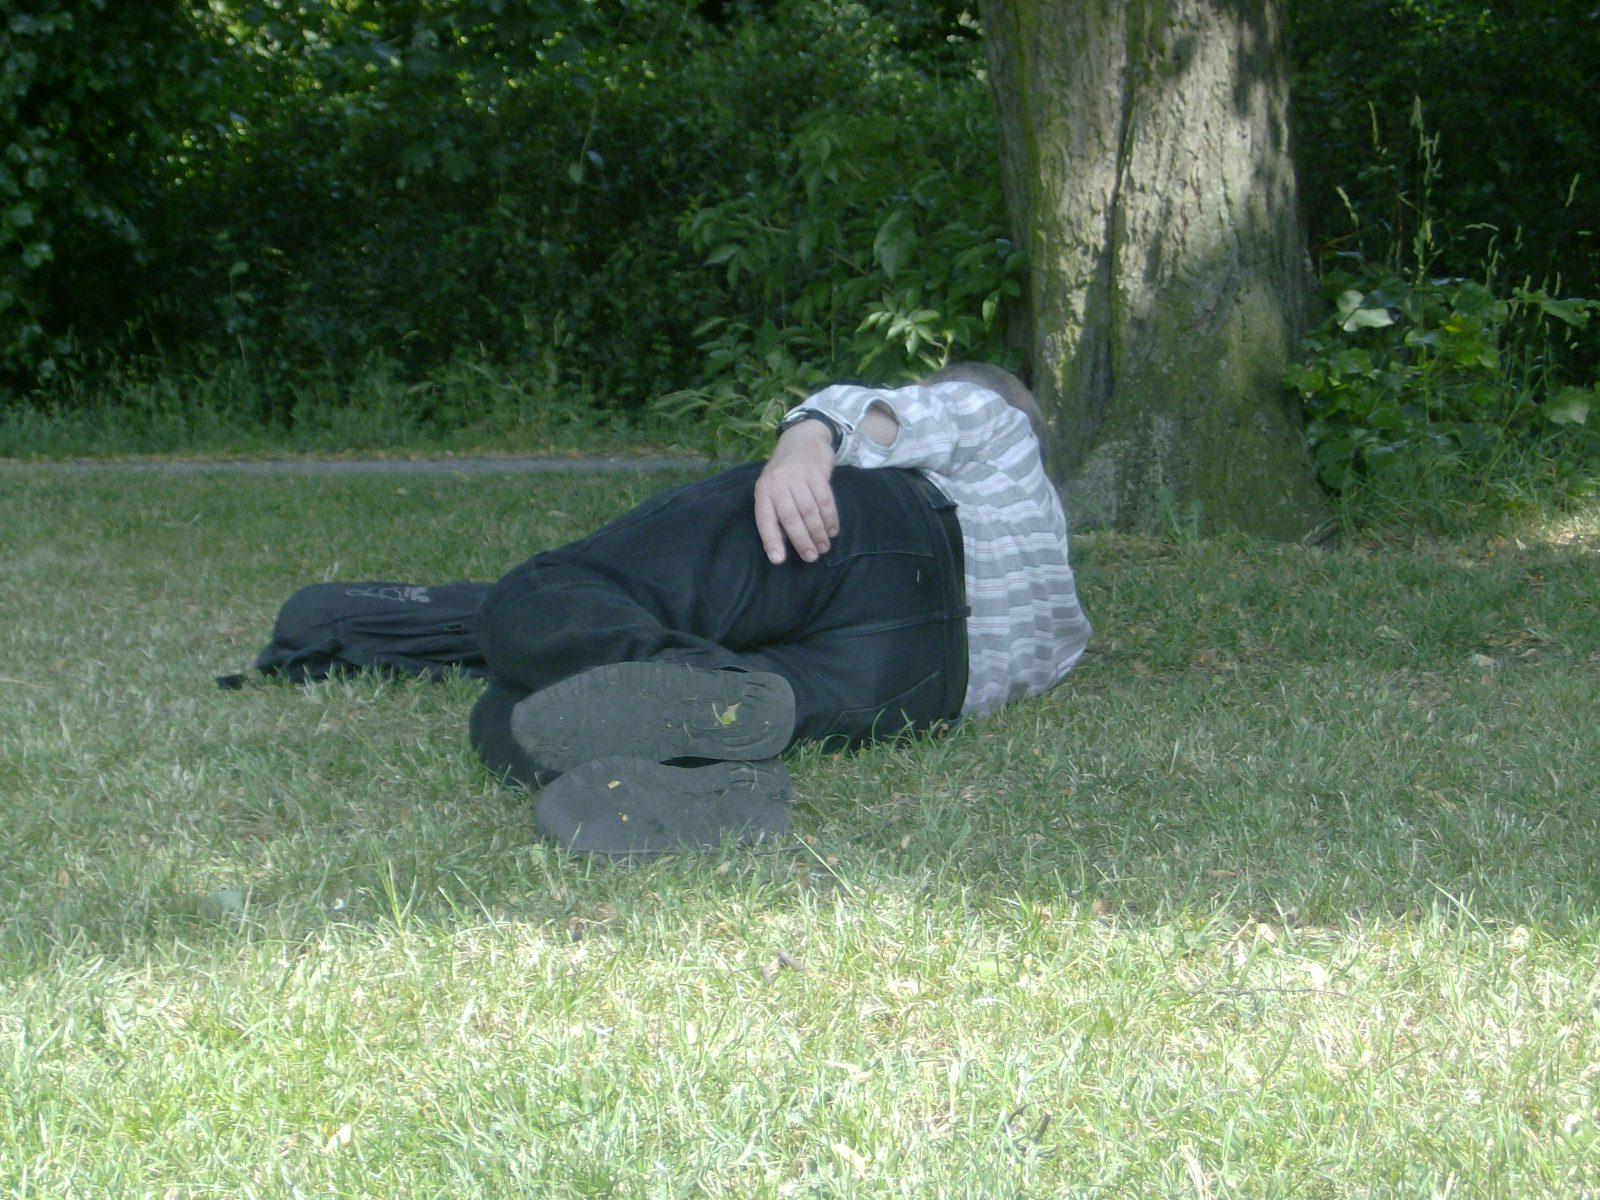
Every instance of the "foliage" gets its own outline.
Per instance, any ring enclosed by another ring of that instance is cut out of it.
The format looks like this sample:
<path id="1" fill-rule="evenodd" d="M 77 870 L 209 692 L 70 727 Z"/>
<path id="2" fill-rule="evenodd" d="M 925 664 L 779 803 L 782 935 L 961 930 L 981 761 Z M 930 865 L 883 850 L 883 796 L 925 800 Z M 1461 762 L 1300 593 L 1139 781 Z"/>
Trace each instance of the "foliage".
<path id="1" fill-rule="evenodd" d="M 664 397 L 661 406 L 672 415 L 701 414 L 713 446 L 768 436 L 788 403 L 830 380 L 849 376 L 868 382 L 899 383 L 959 357 L 1004 362 L 1011 357 L 1003 340 L 1002 309 L 1020 294 L 1021 251 L 1007 237 L 986 97 L 969 88 L 941 90 L 904 82 L 895 95 L 903 110 L 851 116 L 831 104 L 805 117 L 782 160 L 783 174 L 774 180 L 753 179 L 744 193 L 695 210 L 684 220 L 684 235 L 727 282 L 726 310 L 742 314 L 737 320 L 719 316 L 704 324 L 705 380 L 699 387 Z"/>
<path id="2" fill-rule="evenodd" d="M 1600 485 L 1600 431 L 1587 425 L 1600 377 L 1600 340 L 1590 323 L 1599 305 L 1564 285 L 1558 272 L 1537 286 L 1527 274 L 1530 243 L 1483 224 L 1464 224 L 1454 159 L 1446 160 L 1447 132 L 1433 123 L 1438 111 L 1414 99 L 1405 108 L 1414 154 L 1400 173 L 1377 142 L 1377 109 L 1368 165 L 1338 192 L 1350 234 L 1322 243 L 1324 280 L 1331 312 L 1305 343 L 1306 362 L 1287 373 L 1310 415 L 1307 433 L 1322 481 L 1342 502 L 1346 516 L 1366 524 L 1419 519 L 1450 525 L 1488 505 L 1550 507 Z M 1454 25 L 1445 20 L 1428 38 L 1445 45 Z M 1569 255 L 1563 260 L 1582 277 L 1583 257 Z M 1366 250 L 1337 250 L 1342 240 Z M 1459 270 L 1471 260 L 1476 279 Z M 1474 245 L 1483 257 L 1469 260 Z"/>
<path id="3" fill-rule="evenodd" d="M 1588 101 L 1600 85 L 1600 17 L 1593 0 L 1530 0 L 1486 5 L 1478 0 L 1298 0 L 1286 6 L 1291 23 L 1297 172 L 1314 244 L 1355 250 L 1397 264 L 1425 219 L 1442 254 L 1437 266 L 1447 274 L 1470 275 L 1494 249 L 1508 278 L 1549 279 L 1569 294 L 1600 295 L 1600 177 L 1593 169 L 1594 146 L 1600 145 L 1600 107 Z M 1431 149 L 1411 135 L 1418 106 L 1433 132 Z M 1450 164 L 1448 176 L 1429 179 L 1430 155 Z"/>
<path id="4" fill-rule="evenodd" d="M 694 206 L 770 177 L 800 118 L 827 105 L 867 111 L 901 87 L 957 73 L 971 91 L 972 40 L 945 36 L 959 9 L 886 1 L 882 17 L 849 0 L 780 0 L 770 4 L 565 0 L 508 5 L 501 0 L 215 0 L 163 9 L 187 18 L 169 53 L 144 55 L 177 82 L 130 82 L 163 100 L 158 140 L 128 142 L 118 176 L 140 188 L 139 254 L 108 288 L 66 267 L 29 280 L 19 294 L 37 309 L 32 349 L 9 362 L 10 381 L 24 391 L 35 382 L 41 339 L 78 337 L 86 351 L 76 370 L 159 348 L 176 363 L 224 346 L 250 369 L 290 385 L 299 373 L 335 370 L 353 378 L 374 360 L 397 364 L 416 379 L 470 349 L 516 376 L 553 379 L 585 403 L 628 409 L 700 373 L 694 328 L 730 301 L 679 234 L 680 217 Z M 79 58 L 101 55 L 107 41 L 128 41 L 131 22 L 97 10 Z M 59 131 L 92 160 L 83 125 Z M 97 120 L 122 97 L 90 95 Z M 40 307 L 44 293 L 76 296 L 72 305 Z M 191 45 L 205 60 L 192 71 L 177 51 Z M 104 263 L 85 247 L 72 261 Z M 62 79 L 84 64 L 63 58 Z"/>
<path id="5" fill-rule="evenodd" d="M 1575 343 L 1588 336 L 1600 302 L 1553 296 L 1541 289 L 1514 287 L 1502 295 L 1474 280 L 1397 273 L 1382 265 L 1348 258 L 1324 278 L 1333 311 L 1306 340 L 1307 361 L 1289 370 L 1288 381 L 1304 399 L 1310 418 L 1307 431 L 1321 479 L 1336 494 L 1347 495 L 1364 488 L 1406 490 L 1406 477 L 1428 472 L 1450 477 L 1479 496 L 1507 487 L 1530 457 L 1561 465 L 1560 487 L 1572 492 L 1593 486 L 1600 466 L 1600 441 L 1588 423 L 1591 410 L 1600 410 L 1600 382 L 1566 375 Z"/>
<path id="6" fill-rule="evenodd" d="M 166 294 L 180 299 L 159 321 L 172 342 L 215 338 L 217 318 L 241 356 L 289 372 L 380 357 L 419 375 L 470 347 L 518 372 L 564 375 L 563 383 L 586 398 L 616 382 L 615 364 L 657 365 L 652 327 L 663 301 L 636 286 L 630 305 L 618 280 L 659 274 L 661 260 L 640 264 L 640 246 L 672 252 L 671 225 L 687 172 L 648 172 L 646 163 L 681 152 L 665 113 L 692 109 L 684 81 L 664 70 L 678 46 L 670 33 L 684 6 L 558 2 L 508 6 L 489 0 L 378 5 L 302 0 L 268 9 L 240 6 L 233 27 L 259 67 L 230 150 L 176 209 Z M 622 325 L 627 310 L 632 336 L 604 345 L 607 324 Z M 182 297 L 214 295 L 217 313 L 195 310 Z M 249 285 L 224 289 L 223 270 Z"/>
<path id="7" fill-rule="evenodd" d="M 105 0 L 36 0 L 20 12 L 7 6 L 0 46 L 0 128 L 5 131 L 0 163 L 0 379 L 24 372 L 47 380 L 66 367 L 79 341 L 93 342 L 119 325 L 138 275 L 161 250 L 154 225 L 173 175 L 199 148 L 190 131 L 203 127 L 214 106 L 216 74 L 190 5 L 173 0 L 114 5 Z"/>
<path id="8" fill-rule="evenodd" d="M 5 15 L 0 58 L 0 384 L 11 447 L 23 430 L 71 444 L 174 446 L 185 428 L 209 444 L 351 437 L 364 442 L 386 427 L 406 441 L 523 435 L 516 405 L 551 415 L 535 427 L 588 427 L 572 414 L 665 415 L 718 449 L 747 449 L 795 395 L 835 377 L 896 382 L 953 353 L 1017 362 L 1004 322 L 1022 264 L 1006 239 L 979 41 L 960 0 L 154 0 L 37 0 Z M 1593 434 L 1549 419 L 1593 389 L 1595 325 L 1567 327 L 1550 304 L 1600 293 L 1592 147 L 1599 142 L 1600 25 L 1590 0 L 1485 5 L 1467 0 L 1300 0 L 1290 6 L 1298 168 L 1313 242 L 1331 263 L 1330 292 L 1365 298 L 1316 332 L 1305 390 L 1325 481 L 1345 492 L 1421 471 L 1507 487 L 1507 467 L 1550 460 L 1549 482 L 1579 487 Z M 1342 328 L 1353 313 L 1394 312 L 1394 326 Z M 88 425 L 121 404 L 102 443 Z M 1493 275 L 1486 300 L 1459 281 Z M 1498 368 L 1469 353 L 1476 342 L 1495 350 Z M 366 417 L 334 421 L 341 404 Z M 509 407 L 485 417 L 485 396 Z"/>

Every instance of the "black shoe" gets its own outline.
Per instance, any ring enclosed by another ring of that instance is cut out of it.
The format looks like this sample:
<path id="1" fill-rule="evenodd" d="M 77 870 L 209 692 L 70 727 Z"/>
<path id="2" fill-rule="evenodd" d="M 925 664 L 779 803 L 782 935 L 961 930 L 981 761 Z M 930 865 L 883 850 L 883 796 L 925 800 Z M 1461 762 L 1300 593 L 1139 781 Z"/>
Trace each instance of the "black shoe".
<path id="1" fill-rule="evenodd" d="M 484 763 L 500 781 L 534 790 L 556 778 L 558 772 L 534 760 L 515 740 L 511 731 L 511 717 L 515 707 L 526 696 L 525 692 L 500 682 L 491 680 L 471 711 L 469 719 L 469 741 Z"/>
<path id="2" fill-rule="evenodd" d="M 780 761 L 722 762 L 696 767 L 677 767 L 642 758 L 614 756 L 590 761 L 566 772 L 540 792 L 534 808 L 537 830 L 571 851 L 619 858 L 642 857 L 675 851 L 714 848 L 730 837 L 743 845 L 787 829 L 790 795 L 789 773 Z"/>
<path id="3" fill-rule="evenodd" d="M 579 673 L 529 696 L 517 705 L 511 718 L 512 735 L 525 752 L 549 770 L 565 771 L 596 758 L 619 755 L 655 760 L 696 759 L 720 761 L 752 761 L 779 756 L 793 737 L 795 714 L 794 694 L 787 680 L 774 673 L 709 670 L 671 662 L 653 661 L 610 664 Z"/>

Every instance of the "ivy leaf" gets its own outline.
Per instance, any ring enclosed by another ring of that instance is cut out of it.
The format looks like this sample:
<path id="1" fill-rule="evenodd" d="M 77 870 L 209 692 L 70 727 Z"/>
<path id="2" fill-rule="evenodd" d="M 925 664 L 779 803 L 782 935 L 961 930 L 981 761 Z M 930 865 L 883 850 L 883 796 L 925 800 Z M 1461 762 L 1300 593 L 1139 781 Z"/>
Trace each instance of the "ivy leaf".
<path id="1" fill-rule="evenodd" d="M 1590 390 L 1569 386 L 1561 389 L 1550 398 L 1543 407 L 1543 411 L 1548 420 L 1558 425 L 1585 424 L 1596 394 Z"/>

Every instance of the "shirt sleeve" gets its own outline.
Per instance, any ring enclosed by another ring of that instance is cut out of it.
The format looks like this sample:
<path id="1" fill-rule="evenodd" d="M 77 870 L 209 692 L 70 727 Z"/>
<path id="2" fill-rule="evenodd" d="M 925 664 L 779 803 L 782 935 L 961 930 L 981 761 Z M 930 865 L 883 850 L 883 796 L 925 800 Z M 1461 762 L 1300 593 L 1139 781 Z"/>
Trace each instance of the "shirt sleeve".
<path id="1" fill-rule="evenodd" d="M 914 468 L 941 475 L 955 475 L 961 466 L 983 450 L 1014 439 L 1027 430 L 1027 418 L 993 391 L 966 382 L 952 381 L 930 385 L 912 385 L 895 389 L 878 389 L 838 384 L 813 395 L 800 408 L 823 414 L 838 423 L 844 435 L 837 458 L 838 464 L 872 468 L 887 467 Z M 875 442 L 860 429 L 861 422 L 874 406 L 891 412 L 899 426 L 896 438 L 886 446 Z"/>

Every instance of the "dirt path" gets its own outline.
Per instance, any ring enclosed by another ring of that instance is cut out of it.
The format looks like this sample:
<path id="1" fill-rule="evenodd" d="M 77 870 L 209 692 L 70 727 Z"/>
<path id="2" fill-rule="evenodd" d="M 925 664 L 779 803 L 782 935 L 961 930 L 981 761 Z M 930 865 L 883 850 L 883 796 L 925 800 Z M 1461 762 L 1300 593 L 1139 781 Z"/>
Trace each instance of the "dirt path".
<path id="1" fill-rule="evenodd" d="M 488 456 L 482 457 L 395 459 L 135 460 L 76 460 L 38 463 L 0 460 L 0 474 L 111 471 L 176 474 L 232 473 L 250 475 L 297 473 L 339 475 L 378 474 L 450 474 L 475 475 L 505 473 L 566 472 L 650 472 L 678 468 L 691 469 L 705 465 L 705 460 L 692 457 L 599 457 L 575 458 L 520 456 Z"/>

